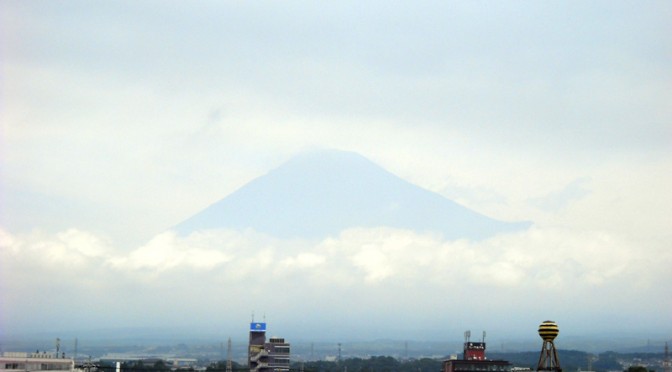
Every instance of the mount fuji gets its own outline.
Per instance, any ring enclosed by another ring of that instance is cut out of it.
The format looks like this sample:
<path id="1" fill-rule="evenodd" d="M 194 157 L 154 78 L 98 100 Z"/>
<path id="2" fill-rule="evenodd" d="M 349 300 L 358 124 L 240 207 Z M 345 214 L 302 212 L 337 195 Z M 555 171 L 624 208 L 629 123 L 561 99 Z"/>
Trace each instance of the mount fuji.
<path id="1" fill-rule="evenodd" d="M 436 232 L 451 240 L 463 238 L 479 240 L 501 233 L 526 229 L 530 226 L 530 222 L 506 222 L 497 220 L 471 210 L 436 193 L 414 185 L 389 172 L 360 155 L 355 153 L 335 150 L 323 150 L 300 154 L 263 176 L 256 178 L 228 196 L 172 228 L 181 235 L 187 235 L 194 231 L 214 229 L 251 229 L 280 238 L 298 238 L 319 239 L 337 235 L 345 229 L 355 227 L 387 227 L 412 230 L 420 232 Z"/>

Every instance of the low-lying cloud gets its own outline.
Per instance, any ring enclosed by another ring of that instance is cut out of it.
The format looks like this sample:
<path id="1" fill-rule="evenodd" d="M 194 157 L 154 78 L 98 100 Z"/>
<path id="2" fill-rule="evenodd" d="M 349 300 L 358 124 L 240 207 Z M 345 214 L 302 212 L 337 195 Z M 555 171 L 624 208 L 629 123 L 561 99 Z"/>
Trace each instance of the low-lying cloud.
<path id="1" fill-rule="evenodd" d="M 404 317 L 408 322 L 398 327 L 418 328 L 430 317 L 442 316 L 458 321 L 485 323 L 501 323 L 503 319 L 530 316 L 533 323 L 549 314 L 580 327 L 592 322 L 597 326 L 603 323 L 605 307 L 645 327 L 663 323 L 668 317 L 662 314 L 671 300 L 665 298 L 666 262 L 670 262 L 670 253 L 662 247 L 646 247 L 646 255 L 627 239 L 602 232 L 579 232 L 549 228 L 533 228 L 525 232 L 502 235 L 479 242 L 465 240 L 447 241 L 438 235 L 386 228 L 364 229 L 355 228 L 321 241 L 281 240 L 251 231 L 214 230 L 196 232 L 183 238 L 170 231 L 158 235 L 142 246 L 129 252 L 117 251 L 109 242 L 88 232 L 74 229 L 51 235 L 38 233 L 16 234 L 0 230 L 0 266 L 2 270 L 2 327 L 15 330 L 21 327 L 51 322 L 54 314 L 35 304 L 48 304 L 66 324 L 94 324 L 110 322 L 119 325 L 181 325 L 217 323 L 219 310 L 225 310 L 234 317 L 243 317 L 255 308 L 289 322 L 305 319 L 318 323 L 348 313 L 390 319 Z M 357 325 L 341 319 L 346 327 Z"/>

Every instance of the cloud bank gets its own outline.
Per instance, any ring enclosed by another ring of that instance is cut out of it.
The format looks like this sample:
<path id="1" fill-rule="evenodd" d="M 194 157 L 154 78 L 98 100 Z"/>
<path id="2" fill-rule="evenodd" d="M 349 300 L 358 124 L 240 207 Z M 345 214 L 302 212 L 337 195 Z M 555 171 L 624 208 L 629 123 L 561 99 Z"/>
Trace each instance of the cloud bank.
<path id="1" fill-rule="evenodd" d="M 439 320 L 442 329 L 469 327 L 474 324 L 518 335 L 517 327 L 534 328 L 537 322 L 550 316 L 574 333 L 596 330 L 619 318 L 634 319 L 638 324 L 631 329 L 652 331 L 668 323 L 670 300 L 658 282 L 665 279 L 672 253 L 664 247 L 648 247 L 647 254 L 640 254 L 626 238 L 598 231 L 577 233 L 562 229 L 535 227 L 525 232 L 502 235 L 479 242 L 464 240 L 446 241 L 440 236 L 386 228 L 350 229 L 323 241 L 281 240 L 250 231 L 200 231 L 183 238 L 170 231 L 159 234 L 139 248 L 123 253 L 91 233 L 72 229 L 54 235 L 1 233 L 0 259 L 3 297 L 2 324 L 9 332 L 36 328 L 55 322 L 74 328 L 99 324 L 122 326 L 161 325 L 234 327 L 235 322 L 246 323 L 250 310 L 264 311 L 278 328 L 296 326 L 291 332 L 306 335 L 321 324 L 337 324 L 354 333 L 365 329 L 370 335 L 388 335 L 390 324 L 398 332 L 415 335 Z M 86 312 L 88 324 L 77 324 Z"/>

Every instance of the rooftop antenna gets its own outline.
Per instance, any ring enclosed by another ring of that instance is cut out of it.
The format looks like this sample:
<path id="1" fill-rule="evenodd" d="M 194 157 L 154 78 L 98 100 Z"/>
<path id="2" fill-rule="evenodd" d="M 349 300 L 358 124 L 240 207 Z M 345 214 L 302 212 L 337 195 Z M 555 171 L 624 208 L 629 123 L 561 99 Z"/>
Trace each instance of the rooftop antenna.
<path id="1" fill-rule="evenodd" d="M 56 338 L 56 357 L 58 357 L 60 348 L 60 340 L 61 342 L 60 338 Z"/>
<path id="2" fill-rule="evenodd" d="M 465 343 L 468 343 L 470 340 L 471 335 L 471 331 L 470 330 L 466 330 L 464 334 L 465 338 Z"/>
<path id="3" fill-rule="evenodd" d="M 485 343 L 486 331 L 483 331 L 482 338 L 482 342 Z"/>
<path id="4" fill-rule="evenodd" d="M 665 342 L 664 355 L 664 360 L 663 364 L 664 370 L 666 372 L 671 372 L 672 370 L 672 366 L 670 361 L 670 357 L 668 344 L 669 343 Z"/>
<path id="5" fill-rule="evenodd" d="M 254 311 L 252 311 L 251 316 L 251 322 L 254 323 Z"/>

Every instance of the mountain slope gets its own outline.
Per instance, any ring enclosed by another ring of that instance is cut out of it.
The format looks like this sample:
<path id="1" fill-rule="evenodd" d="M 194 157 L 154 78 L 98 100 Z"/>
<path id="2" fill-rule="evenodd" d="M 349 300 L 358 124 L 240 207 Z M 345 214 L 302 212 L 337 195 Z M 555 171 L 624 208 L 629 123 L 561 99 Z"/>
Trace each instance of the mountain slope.
<path id="1" fill-rule="evenodd" d="M 248 228 L 282 238 L 300 237 L 307 238 L 321 238 L 338 233 L 348 227 L 376 227 L 383 226 L 421 231 L 440 231 L 446 239 L 464 238 L 481 239 L 503 232 L 524 229 L 530 223 L 509 223 L 496 220 L 470 210 L 438 194 L 418 187 L 390 173 L 358 154 L 333 150 L 301 154 L 278 168 L 248 183 L 230 195 L 176 226 L 178 232 L 185 235 L 196 230 L 223 228 L 243 229 Z"/>

